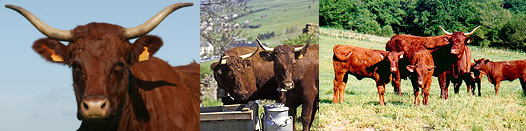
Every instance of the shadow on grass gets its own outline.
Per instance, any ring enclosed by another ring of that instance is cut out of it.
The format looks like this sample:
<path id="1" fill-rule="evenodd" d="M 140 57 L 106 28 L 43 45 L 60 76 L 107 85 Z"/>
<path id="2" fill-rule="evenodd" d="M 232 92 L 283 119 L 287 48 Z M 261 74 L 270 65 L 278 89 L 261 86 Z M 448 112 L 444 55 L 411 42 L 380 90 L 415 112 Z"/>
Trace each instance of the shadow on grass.
<path id="1" fill-rule="evenodd" d="M 324 99 L 320 100 L 320 103 L 327 103 L 332 104 L 334 102 L 332 100 Z"/>
<path id="2" fill-rule="evenodd" d="M 409 105 L 405 103 L 402 101 L 388 101 L 384 103 L 386 104 L 384 105 L 387 105 L 391 104 L 389 105 L 400 106 L 412 106 L 412 104 L 409 104 Z M 379 106 L 379 101 L 370 101 L 365 104 L 367 105 L 374 105 Z"/>

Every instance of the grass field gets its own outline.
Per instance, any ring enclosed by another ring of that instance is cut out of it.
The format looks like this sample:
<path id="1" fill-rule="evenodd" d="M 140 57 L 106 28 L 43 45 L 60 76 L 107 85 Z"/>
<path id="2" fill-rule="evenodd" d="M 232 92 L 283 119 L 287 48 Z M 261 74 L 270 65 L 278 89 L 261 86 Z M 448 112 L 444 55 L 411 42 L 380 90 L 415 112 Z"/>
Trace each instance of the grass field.
<path id="1" fill-rule="evenodd" d="M 258 35 L 268 32 L 276 32 L 276 37 L 266 40 L 262 41 L 269 44 L 272 46 L 277 45 L 284 40 L 291 37 L 295 37 L 301 33 L 301 29 L 303 29 L 307 23 L 318 23 L 319 9 L 318 0 L 252 0 L 247 5 L 249 10 L 258 11 L 251 14 L 241 17 L 235 21 L 242 22 L 249 19 L 251 25 L 261 25 L 259 28 L 249 29 L 247 33 L 250 41 Z M 285 29 L 290 29 L 296 31 L 292 33 L 285 33 Z"/>
<path id="2" fill-rule="evenodd" d="M 368 78 L 358 81 L 354 76 L 350 75 L 345 92 L 345 103 L 335 104 L 332 103 L 334 72 L 332 65 L 332 49 L 334 45 L 341 44 L 352 45 L 369 48 L 383 50 L 385 49 L 385 43 L 372 43 L 338 38 L 325 36 L 320 36 L 320 90 L 319 94 L 321 99 L 319 115 L 319 127 L 312 130 L 357 130 L 364 129 L 387 130 L 526 130 L 526 97 L 522 95 L 522 90 L 518 79 L 512 82 L 506 81 L 502 82 L 499 91 L 499 96 L 495 96 L 493 85 L 487 81 L 487 77 L 485 75 L 482 81 L 482 97 L 468 95 L 465 84 L 462 85 L 459 94 L 454 94 L 452 84 L 450 84 L 449 97 L 448 101 L 440 99 L 440 89 L 438 85 L 436 77 L 434 77 L 430 92 L 429 105 L 416 107 L 413 106 L 414 98 L 412 91 L 412 87 L 409 80 L 402 80 L 402 86 L 403 98 L 394 94 L 393 88 L 390 83 L 386 87 L 385 106 L 379 106 L 377 90 L 373 80 Z M 472 57 L 476 59 L 481 58 L 488 58 L 494 61 L 501 61 L 523 59 L 526 57 L 525 53 L 518 53 L 507 51 L 501 51 L 492 49 L 488 50 L 470 46 L 473 53 Z M 328 30 L 325 27 L 320 30 Z"/>

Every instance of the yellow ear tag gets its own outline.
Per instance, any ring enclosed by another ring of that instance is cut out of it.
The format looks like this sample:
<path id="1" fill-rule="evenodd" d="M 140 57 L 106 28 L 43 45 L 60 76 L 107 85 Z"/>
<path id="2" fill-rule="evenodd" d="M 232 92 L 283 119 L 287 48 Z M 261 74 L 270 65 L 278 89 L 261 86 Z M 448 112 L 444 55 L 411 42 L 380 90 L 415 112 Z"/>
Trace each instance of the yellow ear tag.
<path id="1" fill-rule="evenodd" d="M 303 58 L 303 54 L 300 53 L 298 57 L 298 59 L 299 59 Z"/>
<path id="2" fill-rule="evenodd" d="M 144 61 L 149 60 L 149 55 L 148 48 L 146 47 L 144 47 L 144 51 L 140 54 L 138 61 L 140 62 Z"/>
<path id="3" fill-rule="evenodd" d="M 51 57 L 54 62 L 60 62 L 64 61 L 62 57 L 56 54 L 55 50 L 52 50 L 52 54 Z"/>

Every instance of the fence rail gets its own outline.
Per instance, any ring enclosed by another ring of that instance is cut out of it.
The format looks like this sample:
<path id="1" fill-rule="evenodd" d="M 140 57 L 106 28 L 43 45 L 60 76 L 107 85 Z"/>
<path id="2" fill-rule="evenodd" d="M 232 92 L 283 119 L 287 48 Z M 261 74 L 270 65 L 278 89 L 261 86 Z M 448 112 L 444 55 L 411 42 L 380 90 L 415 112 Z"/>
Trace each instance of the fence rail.
<path id="1" fill-rule="evenodd" d="M 379 43 L 385 43 L 391 38 L 378 36 L 375 35 L 363 34 L 350 31 L 342 30 L 332 31 L 328 31 L 320 30 L 320 34 L 323 35 L 332 37 L 336 37 L 350 39 L 364 41 Z"/>

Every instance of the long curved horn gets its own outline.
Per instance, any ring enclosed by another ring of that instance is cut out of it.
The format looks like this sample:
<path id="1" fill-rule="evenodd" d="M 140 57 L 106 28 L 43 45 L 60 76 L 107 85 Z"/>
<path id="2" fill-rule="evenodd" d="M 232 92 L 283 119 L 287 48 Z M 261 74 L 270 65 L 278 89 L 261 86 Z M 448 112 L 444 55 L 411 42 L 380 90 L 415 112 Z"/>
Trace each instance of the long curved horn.
<path id="1" fill-rule="evenodd" d="M 468 33 L 464 33 L 464 35 L 468 36 L 473 34 L 479 27 L 482 27 L 480 25 L 475 28 L 475 29 Z"/>
<path id="2" fill-rule="evenodd" d="M 259 47 L 257 47 L 255 51 L 252 53 L 239 56 L 243 59 L 245 59 L 251 57 L 256 54 L 259 49 Z"/>
<path id="3" fill-rule="evenodd" d="M 191 6 L 194 4 L 192 3 L 177 3 L 179 4 L 174 4 L 172 5 L 167 7 L 154 16 L 150 19 L 144 23 L 138 26 L 131 28 L 125 28 L 124 30 L 124 34 L 125 38 L 131 39 L 134 38 L 144 35 L 150 32 L 151 31 L 170 14 L 174 11 L 178 9 L 184 7 Z"/>
<path id="4" fill-rule="evenodd" d="M 257 37 L 256 40 L 258 44 L 264 51 L 268 51 L 272 52 L 274 49 L 274 48 L 265 47 L 260 41 Z"/>
<path id="5" fill-rule="evenodd" d="M 35 27 L 43 34 L 50 38 L 64 41 L 68 41 L 72 40 L 73 36 L 72 35 L 71 30 L 60 30 L 52 27 L 42 21 L 30 12 L 21 7 L 14 5 L 6 4 L 5 7 L 13 10 L 16 11 L 22 15 Z"/>
<path id="6" fill-rule="evenodd" d="M 448 35 L 452 35 L 452 33 L 448 32 L 440 26 L 439 27 L 443 32 L 444 34 Z"/>
<path id="7" fill-rule="evenodd" d="M 301 47 L 298 47 L 294 48 L 296 52 L 299 51 L 304 51 L 305 50 L 309 47 L 312 40 L 312 36 L 307 43 L 307 44 Z"/>

